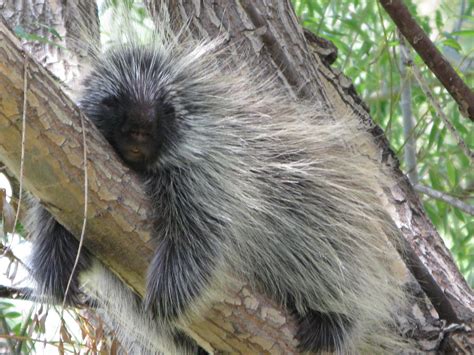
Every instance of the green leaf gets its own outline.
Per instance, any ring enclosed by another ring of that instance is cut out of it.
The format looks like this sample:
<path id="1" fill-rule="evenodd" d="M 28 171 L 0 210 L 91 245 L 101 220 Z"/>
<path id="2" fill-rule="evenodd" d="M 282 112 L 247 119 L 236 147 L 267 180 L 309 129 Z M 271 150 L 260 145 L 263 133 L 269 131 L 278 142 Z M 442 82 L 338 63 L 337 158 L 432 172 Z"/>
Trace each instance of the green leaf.
<path id="1" fill-rule="evenodd" d="M 441 12 L 440 10 L 436 10 L 435 15 L 435 23 L 438 30 L 438 31 L 442 32 L 441 31 L 444 25 L 443 22 Z"/>
<path id="2" fill-rule="evenodd" d="M 392 47 L 398 47 L 400 45 L 400 41 L 397 39 L 393 40 L 391 40 L 387 42 L 387 46 Z"/>
<path id="3" fill-rule="evenodd" d="M 456 216 L 460 221 L 465 222 L 465 218 L 462 212 L 457 208 L 453 208 L 453 211 Z"/>
<path id="4" fill-rule="evenodd" d="M 457 176 L 457 171 L 451 159 L 447 159 L 446 161 L 447 173 L 448 177 L 448 181 L 451 187 L 452 188 L 456 186 L 457 186 L 458 181 Z"/>
<path id="5" fill-rule="evenodd" d="M 15 325 L 11 330 L 17 335 L 20 335 L 20 333 L 22 329 L 22 323 L 20 322 L 16 324 Z"/>
<path id="6" fill-rule="evenodd" d="M 439 120 L 437 119 L 436 118 L 433 122 L 428 139 L 426 150 L 430 150 L 435 142 L 435 140 L 437 136 L 439 128 Z"/>
<path id="7" fill-rule="evenodd" d="M 62 49 L 67 50 L 68 49 L 59 44 L 49 40 L 48 38 L 31 33 L 26 32 L 23 27 L 19 26 L 16 26 L 14 30 L 15 34 L 20 38 L 22 38 L 28 41 L 30 41 L 42 43 L 51 45 Z"/>
<path id="8" fill-rule="evenodd" d="M 439 137 L 437 144 L 437 152 L 440 152 L 440 150 L 443 146 L 445 137 L 446 137 L 447 129 L 446 127 L 443 127 L 440 132 Z"/>
<path id="9" fill-rule="evenodd" d="M 447 214 L 448 207 L 446 203 L 442 201 L 438 201 L 438 200 L 434 202 L 436 203 L 438 210 L 438 212 L 442 219 L 443 228 L 445 232 L 446 233 L 450 232 L 450 225 L 448 222 L 448 212 Z"/>
<path id="10" fill-rule="evenodd" d="M 15 229 L 16 233 L 22 236 L 25 236 L 26 232 L 26 231 L 23 224 L 19 221 L 18 221 L 16 226 Z"/>
<path id="11" fill-rule="evenodd" d="M 455 39 L 451 38 L 447 38 L 441 42 L 444 46 L 447 46 L 452 48 L 459 52 L 462 52 L 462 48 L 461 46 Z"/>
<path id="12" fill-rule="evenodd" d="M 6 318 L 15 319 L 13 318 L 18 318 L 22 316 L 22 314 L 18 312 L 12 311 L 13 312 L 8 312 L 2 315 Z"/>
<path id="13" fill-rule="evenodd" d="M 436 173 L 431 169 L 429 172 L 430 181 L 433 188 L 437 190 L 441 190 L 442 185 L 438 174 Z"/>
<path id="14" fill-rule="evenodd" d="M 474 30 L 462 30 L 458 31 L 455 31 L 450 34 L 453 36 L 474 36 Z"/>
<path id="15" fill-rule="evenodd" d="M 430 202 L 426 202 L 424 205 L 429 217 L 430 217 L 431 221 L 436 225 L 439 225 L 440 221 L 439 214 L 438 216 L 438 212 L 436 209 Z"/>
<path id="16" fill-rule="evenodd" d="M 8 302 L 0 301 L 0 309 L 4 310 L 10 308 L 15 306 L 13 304 Z"/>
<path id="17" fill-rule="evenodd" d="M 14 30 L 15 34 L 19 37 L 30 41 L 38 41 L 43 43 L 47 43 L 47 38 L 37 35 L 33 33 L 29 33 L 25 31 L 25 29 L 21 26 L 16 26 Z"/>
<path id="18" fill-rule="evenodd" d="M 59 38 L 57 39 L 61 40 L 63 39 L 61 35 L 59 34 L 55 28 L 47 26 L 43 24 L 40 24 L 38 25 L 44 28 L 50 33 L 54 36 L 52 37 Z"/>

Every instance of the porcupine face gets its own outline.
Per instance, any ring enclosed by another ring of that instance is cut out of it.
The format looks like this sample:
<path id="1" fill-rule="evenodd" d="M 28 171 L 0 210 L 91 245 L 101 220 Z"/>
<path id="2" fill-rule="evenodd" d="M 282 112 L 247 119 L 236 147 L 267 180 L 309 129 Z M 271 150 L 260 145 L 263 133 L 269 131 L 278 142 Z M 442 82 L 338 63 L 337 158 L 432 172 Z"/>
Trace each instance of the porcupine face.
<path id="1" fill-rule="evenodd" d="M 92 120 L 128 166 L 137 171 L 144 171 L 155 162 L 177 137 L 176 120 L 175 110 L 168 97 L 168 93 L 162 84 L 166 76 L 159 53 L 140 47 L 133 48 L 112 50 L 105 54 L 103 58 L 99 59 L 94 69 L 84 80 L 85 89 L 78 103 L 83 111 Z"/>

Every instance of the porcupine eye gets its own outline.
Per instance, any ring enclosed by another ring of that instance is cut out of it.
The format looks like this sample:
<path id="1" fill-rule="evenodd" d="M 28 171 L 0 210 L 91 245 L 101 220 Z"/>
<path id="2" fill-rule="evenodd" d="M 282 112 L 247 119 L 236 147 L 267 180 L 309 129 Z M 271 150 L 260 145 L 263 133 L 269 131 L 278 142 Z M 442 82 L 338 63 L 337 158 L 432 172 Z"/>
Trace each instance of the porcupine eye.
<path id="1" fill-rule="evenodd" d="M 119 103 L 117 98 L 113 96 L 109 96 L 103 99 L 102 98 L 101 104 L 106 107 L 108 108 L 112 108 L 117 106 L 118 102 Z"/>

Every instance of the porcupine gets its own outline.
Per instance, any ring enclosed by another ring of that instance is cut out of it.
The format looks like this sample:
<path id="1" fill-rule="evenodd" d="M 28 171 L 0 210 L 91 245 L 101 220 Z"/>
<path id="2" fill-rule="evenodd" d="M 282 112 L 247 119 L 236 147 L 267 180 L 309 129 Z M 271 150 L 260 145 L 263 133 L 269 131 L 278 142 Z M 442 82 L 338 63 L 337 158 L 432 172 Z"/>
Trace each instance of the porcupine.
<path id="1" fill-rule="evenodd" d="M 349 353 L 371 348 L 381 353 L 388 348 L 385 336 L 393 325 L 393 313 L 405 296 L 387 265 L 396 255 L 385 239 L 396 241 L 397 233 L 379 198 L 379 169 L 375 163 L 350 147 L 356 145 L 362 130 L 353 118 L 336 118 L 322 105 L 292 98 L 267 75 L 254 73 L 243 65 L 227 70 L 222 41 L 199 42 L 161 33 L 148 42 L 133 38 L 116 44 L 97 57 L 85 78 L 77 102 L 84 113 L 95 124 L 125 163 L 140 176 L 153 204 L 154 237 L 157 247 L 148 271 L 146 297 L 142 301 L 84 249 L 67 298 L 69 304 L 77 303 L 82 292 L 89 294 L 116 329 L 118 338 L 130 353 L 195 353 L 199 348 L 176 326 L 196 316 L 214 292 L 222 280 L 236 275 L 286 308 L 296 317 L 300 351 L 333 350 L 340 353 Z M 78 248 L 78 241 L 37 202 L 31 210 L 29 228 L 33 235 L 32 271 L 40 293 L 62 301 Z"/>

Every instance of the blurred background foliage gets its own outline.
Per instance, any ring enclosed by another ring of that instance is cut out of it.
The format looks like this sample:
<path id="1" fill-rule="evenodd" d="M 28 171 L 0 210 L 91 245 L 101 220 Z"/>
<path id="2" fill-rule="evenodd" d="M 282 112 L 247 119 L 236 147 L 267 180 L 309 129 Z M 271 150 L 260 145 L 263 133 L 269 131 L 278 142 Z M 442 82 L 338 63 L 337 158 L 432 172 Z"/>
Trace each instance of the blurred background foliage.
<path id="1" fill-rule="evenodd" d="M 474 124 L 461 115 L 455 102 L 412 49 L 409 54 L 415 66 L 405 66 L 406 76 L 401 75 L 400 42 L 395 25 L 376 0 L 293 0 L 296 13 L 304 27 L 335 44 L 338 49 L 338 59 L 333 65 L 352 80 L 358 93 L 369 107 L 372 118 L 383 128 L 390 143 L 401 164 L 402 169 L 406 174 L 408 167 L 404 155 L 407 148 L 401 105 L 402 91 L 409 88 L 411 92 L 411 112 L 414 124 L 408 135 L 416 140 L 416 165 L 411 165 L 411 169 L 420 184 L 454 197 L 471 206 L 474 202 L 474 171 L 471 161 L 459 146 L 459 141 L 450 132 L 426 95 L 414 74 L 414 68 L 419 68 L 421 80 L 434 94 L 434 98 L 463 141 L 470 149 L 474 149 Z M 404 0 L 413 16 L 442 53 L 446 56 L 467 85 L 472 88 L 474 81 L 474 0 Z M 474 286 L 474 217 L 450 204 L 421 194 L 426 211 L 453 254 L 459 267 L 471 286 Z"/>

